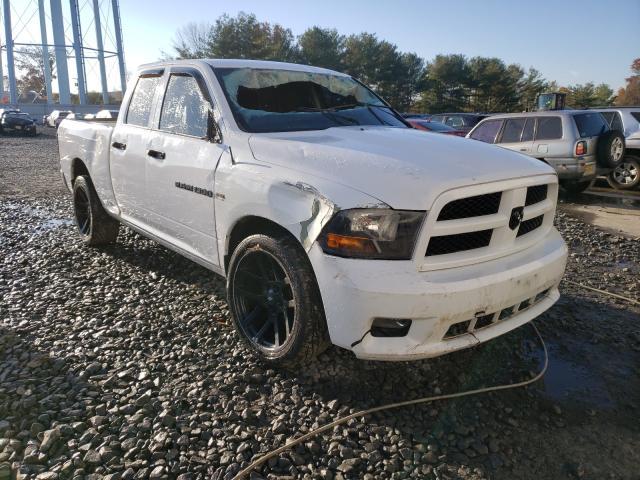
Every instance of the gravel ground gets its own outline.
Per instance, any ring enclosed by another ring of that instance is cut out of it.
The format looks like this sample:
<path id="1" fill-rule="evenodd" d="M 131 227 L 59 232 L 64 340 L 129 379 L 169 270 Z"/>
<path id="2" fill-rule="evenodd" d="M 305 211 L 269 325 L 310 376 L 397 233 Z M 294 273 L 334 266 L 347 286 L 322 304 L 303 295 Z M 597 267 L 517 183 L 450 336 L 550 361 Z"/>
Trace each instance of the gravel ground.
<path id="1" fill-rule="evenodd" d="M 531 328 L 526 326 L 478 348 L 427 361 L 395 363 L 357 361 L 349 352 L 332 347 L 316 362 L 296 372 L 267 369 L 241 345 L 228 322 L 223 279 L 125 228 L 115 246 L 92 250 L 80 244 L 71 220 L 70 201 L 59 178 L 55 140 L 50 134 L 33 139 L 0 138 L 0 478 L 61 479 L 231 478 L 252 459 L 336 417 L 383 403 L 522 380 L 533 376 L 541 366 L 542 353 Z M 550 368 L 543 381 L 527 388 L 383 412 L 363 420 L 354 420 L 267 463 L 252 478 L 418 478 L 441 479 L 640 478 L 640 309 L 623 301 L 564 284 L 562 299 L 536 322 L 550 348 Z M 603 232 L 561 213 L 557 223 L 572 252 L 566 278 L 635 298 L 640 287 L 640 247 L 638 242 Z"/>

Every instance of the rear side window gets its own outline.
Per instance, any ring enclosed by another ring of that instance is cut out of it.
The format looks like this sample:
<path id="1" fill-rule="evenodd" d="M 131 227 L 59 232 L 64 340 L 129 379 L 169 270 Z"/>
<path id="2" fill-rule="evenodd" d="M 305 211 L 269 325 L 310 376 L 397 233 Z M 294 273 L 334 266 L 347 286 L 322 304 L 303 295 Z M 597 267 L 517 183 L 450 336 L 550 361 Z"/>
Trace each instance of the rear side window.
<path id="1" fill-rule="evenodd" d="M 505 124 L 500 142 L 501 143 L 513 143 L 520 142 L 522 134 L 526 121 L 526 119 L 522 118 L 511 118 L 506 120 L 505 119 Z"/>
<path id="2" fill-rule="evenodd" d="M 431 117 L 430 121 L 435 122 L 443 123 L 444 117 L 445 116 L 439 115 L 435 115 Z"/>
<path id="3" fill-rule="evenodd" d="M 172 74 L 169 80 L 161 112 L 160 129 L 168 132 L 204 138 L 207 134 L 208 115 L 211 110 L 211 105 L 204 95 L 197 81 L 193 76 L 185 74 Z"/>
<path id="4" fill-rule="evenodd" d="M 573 116 L 581 138 L 591 137 L 599 135 L 609 129 L 609 126 L 602 115 L 596 111 L 592 113 L 587 113 L 577 114 Z"/>
<path id="5" fill-rule="evenodd" d="M 161 76 L 143 76 L 139 78 L 134 90 L 127 112 L 126 123 L 128 124 L 146 127 L 149 123 L 153 99 L 156 87 L 159 83 Z"/>
<path id="6" fill-rule="evenodd" d="M 617 130 L 624 131 L 622 120 L 620 114 L 617 112 L 602 112 L 602 114 L 612 130 Z"/>
<path id="7" fill-rule="evenodd" d="M 503 120 L 491 120 L 483 123 L 478 126 L 469 137 L 486 143 L 494 143 L 498 132 L 500 129 Z"/>
<path id="8" fill-rule="evenodd" d="M 562 125 L 560 117 L 537 117 L 537 131 L 535 137 L 536 140 L 549 140 L 558 139 L 562 138 Z"/>
<path id="9" fill-rule="evenodd" d="M 464 125 L 464 121 L 462 117 L 458 116 L 451 116 L 446 118 L 445 124 L 452 127 L 457 128 L 463 127 Z"/>
<path id="10" fill-rule="evenodd" d="M 631 112 L 631 114 L 639 123 L 640 121 L 640 111 L 638 112 Z"/>

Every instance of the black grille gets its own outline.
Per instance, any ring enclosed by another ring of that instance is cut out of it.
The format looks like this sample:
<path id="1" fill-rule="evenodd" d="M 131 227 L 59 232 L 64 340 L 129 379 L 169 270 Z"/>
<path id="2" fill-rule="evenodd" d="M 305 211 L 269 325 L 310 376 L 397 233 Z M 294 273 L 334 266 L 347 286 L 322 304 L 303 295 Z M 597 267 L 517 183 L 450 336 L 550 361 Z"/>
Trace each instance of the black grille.
<path id="1" fill-rule="evenodd" d="M 548 190 L 548 185 L 539 185 L 528 187 L 526 196 L 525 205 L 527 206 L 538 203 L 546 199 Z"/>
<path id="2" fill-rule="evenodd" d="M 524 235 L 536 229 L 542 225 L 544 216 L 540 214 L 540 216 L 527 220 L 521 223 L 517 233 L 517 237 Z"/>
<path id="3" fill-rule="evenodd" d="M 440 211 L 437 221 L 467 218 L 493 214 L 498 212 L 502 192 L 486 194 L 455 200 L 450 202 Z"/>
<path id="4" fill-rule="evenodd" d="M 489 229 L 480 231 L 458 234 L 432 237 L 429 242 L 425 256 L 430 256 L 446 254 L 486 247 L 490 243 L 493 230 Z"/>

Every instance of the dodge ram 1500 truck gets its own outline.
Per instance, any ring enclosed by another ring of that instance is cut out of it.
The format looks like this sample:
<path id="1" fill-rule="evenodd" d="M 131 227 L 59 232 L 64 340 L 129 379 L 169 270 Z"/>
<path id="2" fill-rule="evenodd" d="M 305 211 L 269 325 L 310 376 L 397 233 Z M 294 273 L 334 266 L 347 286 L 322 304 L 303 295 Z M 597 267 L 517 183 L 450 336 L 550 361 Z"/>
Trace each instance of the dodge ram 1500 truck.
<path id="1" fill-rule="evenodd" d="M 121 223 L 225 277 L 228 303 L 236 332 L 264 361 L 294 366 L 317 355 L 331 342 L 365 359 L 406 360 L 437 356 L 487 341 L 534 319 L 559 299 L 558 286 L 565 269 L 567 247 L 553 225 L 558 189 L 557 175 L 550 166 L 515 152 L 469 140 L 414 130 L 381 98 L 353 77 L 325 69 L 277 62 L 238 60 L 186 60 L 143 65 L 131 79 L 116 122 L 64 120 L 58 132 L 62 178 L 73 195 L 76 222 L 82 239 L 88 246 L 115 242 Z"/>

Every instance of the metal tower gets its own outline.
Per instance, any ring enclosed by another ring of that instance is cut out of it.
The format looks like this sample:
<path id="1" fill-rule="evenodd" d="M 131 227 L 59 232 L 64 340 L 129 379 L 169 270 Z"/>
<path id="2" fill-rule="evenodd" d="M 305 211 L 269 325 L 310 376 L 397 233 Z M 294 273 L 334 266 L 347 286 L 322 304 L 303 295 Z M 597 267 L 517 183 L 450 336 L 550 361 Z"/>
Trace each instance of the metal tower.
<path id="1" fill-rule="evenodd" d="M 24 102 L 35 102 L 46 95 L 46 103 L 54 103 L 54 97 L 62 105 L 98 103 L 109 104 L 114 100 L 110 92 L 124 92 L 126 84 L 126 70 L 124 58 L 120 12 L 118 0 L 0 0 L 0 99 L 0 103 L 18 104 Z M 31 75 L 40 78 L 34 83 L 43 86 L 42 91 L 32 93 L 30 98 L 18 89 L 27 72 L 19 68 L 26 63 L 21 61 L 26 55 L 31 59 Z M 97 91 L 99 95 L 89 95 Z"/>

